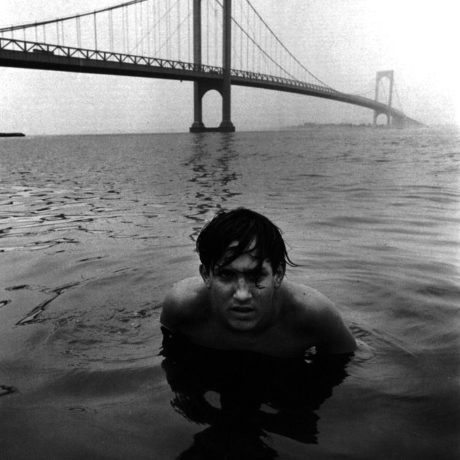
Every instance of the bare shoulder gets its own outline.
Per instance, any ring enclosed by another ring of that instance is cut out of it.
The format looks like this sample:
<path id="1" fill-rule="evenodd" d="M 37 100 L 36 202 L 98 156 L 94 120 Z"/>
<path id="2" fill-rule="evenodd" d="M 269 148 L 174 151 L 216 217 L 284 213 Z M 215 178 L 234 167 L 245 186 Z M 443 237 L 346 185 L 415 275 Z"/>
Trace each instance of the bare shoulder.
<path id="1" fill-rule="evenodd" d="M 285 293 L 286 305 L 292 313 L 291 316 L 296 321 L 296 326 L 299 330 L 309 334 L 313 334 L 316 338 L 318 350 L 334 353 L 346 353 L 354 351 L 356 347 L 355 341 L 343 320 L 341 313 L 331 300 L 317 290 L 305 285 L 287 282 L 285 286 Z"/>
<path id="2" fill-rule="evenodd" d="M 177 329 L 181 324 L 189 322 L 196 317 L 198 308 L 203 306 L 206 301 L 206 290 L 200 277 L 191 277 L 180 281 L 174 284 L 163 300 L 160 321 L 162 325 L 171 330 Z"/>
<path id="3" fill-rule="evenodd" d="M 306 319 L 310 321 L 316 317 L 333 312 L 337 310 L 332 302 L 324 295 L 315 289 L 305 285 L 285 281 L 283 284 L 284 290 L 284 298 L 286 303 L 297 315 L 301 315 L 300 319 Z"/>

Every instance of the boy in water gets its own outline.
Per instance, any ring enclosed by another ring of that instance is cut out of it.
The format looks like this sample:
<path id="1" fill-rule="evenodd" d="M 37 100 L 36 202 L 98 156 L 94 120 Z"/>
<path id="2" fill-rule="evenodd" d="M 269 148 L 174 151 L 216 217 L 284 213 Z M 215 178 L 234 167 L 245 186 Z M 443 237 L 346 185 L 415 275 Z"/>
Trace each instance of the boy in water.
<path id="1" fill-rule="evenodd" d="M 317 353 L 341 354 L 354 352 L 356 342 L 331 301 L 317 291 L 304 285 L 292 283 L 284 279 L 287 264 L 294 265 L 288 255 L 280 230 L 265 216 L 245 208 L 240 208 L 225 212 L 221 212 L 202 229 L 196 244 L 201 263 L 199 270 L 201 277 L 188 278 L 175 284 L 164 300 L 160 323 L 172 333 L 179 333 L 195 344 L 218 350 L 244 350 L 277 357 L 292 357 L 304 354 L 307 349 L 315 346 Z"/>

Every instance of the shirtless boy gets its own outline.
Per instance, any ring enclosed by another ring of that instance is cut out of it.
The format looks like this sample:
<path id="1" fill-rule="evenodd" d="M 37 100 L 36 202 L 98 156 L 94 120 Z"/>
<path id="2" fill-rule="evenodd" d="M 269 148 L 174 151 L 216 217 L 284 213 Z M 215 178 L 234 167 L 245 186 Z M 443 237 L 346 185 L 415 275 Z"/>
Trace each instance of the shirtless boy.
<path id="1" fill-rule="evenodd" d="M 198 345 L 220 350 L 245 350 L 277 357 L 292 357 L 304 354 L 307 349 L 315 346 L 317 353 L 341 354 L 352 353 L 356 347 L 356 342 L 332 302 L 319 292 L 307 286 L 290 282 L 284 279 L 287 264 L 294 265 L 289 258 L 280 230 L 265 216 L 245 208 L 239 208 L 226 212 L 221 212 L 202 229 L 196 244 L 201 263 L 199 270 L 201 276 L 188 278 L 175 284 L 164 300 L 160 323 L 172 333 L 179 333 Z"/>

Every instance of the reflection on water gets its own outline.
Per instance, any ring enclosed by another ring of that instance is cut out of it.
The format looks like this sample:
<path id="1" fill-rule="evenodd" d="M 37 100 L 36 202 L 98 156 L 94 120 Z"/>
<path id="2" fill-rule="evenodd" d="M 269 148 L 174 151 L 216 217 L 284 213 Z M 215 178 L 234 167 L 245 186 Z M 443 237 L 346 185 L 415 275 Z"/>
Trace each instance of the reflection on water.
<path id="1" fill-rule="evenodd" d="M 3 396 L 13 393 L 16 391 L 17 391 L 14 387 L 5 385 L 0 385 L 0 397 Z"/>
<path id="2" fill-rule="evenodd" d="M 193 445 L 177 458 L 184 459 L 276 459 L 277 453 L 263 441 L 271 434 L 277 434 L 305 444 L 317 442 L 318 429 L 317 425 L 318 417 L 316 412 L 324 401 L 331 396 L 333 387 L 340 384 L 347 375 L 345 368 L 349 360 L 348 356 L 322 357 L 312 356 L 309 361 L 301 358 L 289 359 L 278 359 L 249 353 L 215 351 L 192 345 L 184 338 L 175 336 L 163 329 L 163 368 L 174 395 L 171 405 L 187 420 L 200 424 L 207 424 L 209 427 L 195 435 Z"/>
<path id="3" fill-rule="evenodd" d="M 239 176 L 235 171 L 232 164 L 238 160 L 239 154 L 234 147 L 234 135 L 227 133 L 217 136 L 208 136 L 204 134 L 195 134 L 191 148 L 192 152 L 189 158 L 183 162 L 183 167 L 193 172 L 192 177 L 188 179 L 191 186 L 191 192 L 187 198 L 188 211 L 184 211 L 184 216 L 198 224 L 193 226 L 190 237 L 194 242 L 207 216 L 223 208 L 229 200 L 241 194 L 230 189 L 229 184 L 237 180 Z"/>

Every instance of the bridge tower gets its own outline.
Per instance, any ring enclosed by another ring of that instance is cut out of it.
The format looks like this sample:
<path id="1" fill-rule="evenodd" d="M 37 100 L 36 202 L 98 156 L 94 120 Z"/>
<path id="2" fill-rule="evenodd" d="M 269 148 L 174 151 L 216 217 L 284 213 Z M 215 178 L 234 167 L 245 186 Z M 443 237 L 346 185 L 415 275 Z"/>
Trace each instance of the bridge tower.
<path id="1" fill-rule="evenodd" d="M 377 72 L 376 76 L 375 97 L 375 101 L 379 100 L 380 81 L 386 77 L 389 81 L 389 92 L 387 106 L 387 112 L 374 111 L 374 116 L 373 123 L 376 127 L 378 117 L 381 113 L 385 113 L 387 117 L 387 125 L 389 126 L 392 122 L 392 118 L 390 112 L 392 106 L 392 102 L 394 81 L 394 70 L 388 71 L 381 71 Z"/>
<path id="2" fill-rule="evenodd" d="M 194 122 L 190 128 L 190 132 L 204 132 L 208 131 L 229 132 L 234 132 L 235 128 L 231 120 L 231 77 L 230 73 L 231 67 L 231 0 L 223 0 L 223 63 L 222 61 L 223 72 L 222 79 L 211 82 L 203 80 L 194 80 Z M 221 94 L 222 100 L 222 120 L 218 128 L 208 128 L 204 126 L 202 118 L 202 100 L 207 91 L 216 89 Z M 201 11 L 201 0 L 193 0 L 193 45 L 194 63 L 197 67 L 201 66 L 202 62 Z"/>

